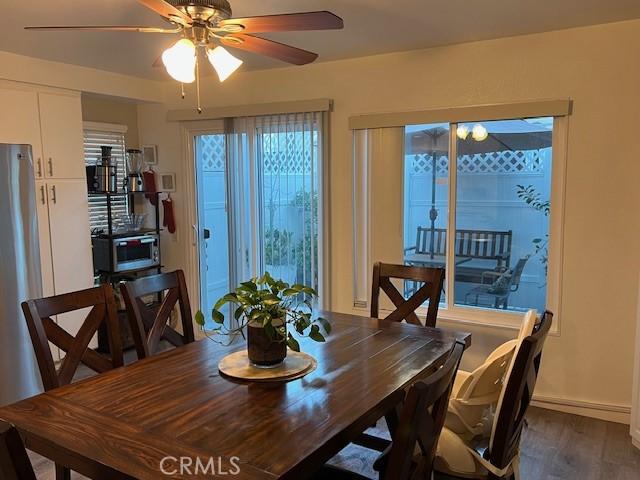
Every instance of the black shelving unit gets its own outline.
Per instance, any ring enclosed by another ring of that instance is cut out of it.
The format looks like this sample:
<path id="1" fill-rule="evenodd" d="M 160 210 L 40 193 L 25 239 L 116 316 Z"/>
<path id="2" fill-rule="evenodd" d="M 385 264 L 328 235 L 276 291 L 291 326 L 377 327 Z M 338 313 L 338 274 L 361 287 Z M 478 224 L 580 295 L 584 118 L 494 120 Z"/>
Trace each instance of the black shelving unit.
<path id="1" fill-rule="evenodd" d="M 118 272 L 110 271 L 99 271 L 94 268 L 94 272 L 99 278 L 100 284 L 110 283 L 118 296 L 119 294 L 118 284 L 122 281 L 132 280 L 141 275 L 147 275 L 151 273 L 162 273 L 162 251 L 160 241 L 160 234 L 162 230 L 160 222 L 160 192 L 114 192 L 110 193 L 104 192 L 90 192 L 89 197 L 101 197 L 106 199 L 107 213 L 107 228 L 105 232 L 92 234 L 92 238 L 106 239 L 112 242 L 128 236 L 150 234 L 155 233 L 158 237 L 158 243 L 159 265 Z M 154 226 L 150 228 L 143 228 L 138 230 L 125 232 L 114 232 L 113 200 L 117 198 L 129 197 L 128 205 L 129 213 L 136 214 L 136 199 L 145 198 L 145 195 L 151 195 L 155 198 L 154 215 Z M 126 310 L 120 308 L 118 312 L 120 321 L 120 328 L 124 348 L 133 348 L 133 342 L 130 332 Z M 103 325 L 98 332 L 98 351 L 105 353 L 109 351 L 107 335 Z M 109 265 L 114 265 L 113 250 L 113 244 L 109 249 Z M 160 293 L 156 300 L 159 304 L 162 300 Z"/>

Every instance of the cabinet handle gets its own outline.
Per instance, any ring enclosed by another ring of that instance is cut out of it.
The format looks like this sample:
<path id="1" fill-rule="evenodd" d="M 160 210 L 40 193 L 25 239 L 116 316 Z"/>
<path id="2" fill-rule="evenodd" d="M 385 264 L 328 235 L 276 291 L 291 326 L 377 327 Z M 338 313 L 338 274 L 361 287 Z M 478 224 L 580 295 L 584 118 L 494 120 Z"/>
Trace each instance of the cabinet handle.
<path id="1" fill-rule="evenodd" d="M 50 156 L 48 160 L 49 175 L 52 176 L 53 176 L 53 164 L 52 159 Z"/>
<path id="2" fill-rule="evenodd" d="M 51 188 L 52 194 L 52 198 L 51 198 L 53 203 L 56 204 L 57 202 L 56 186 L 54 184 Z"/>
<path id="3" fill-rule="evenodd" d="M 37 177 L 40 178 L 42 177 L 42 159 L 39 157 L 37 160 Z"/>
<path id="4" fill-rule="evenodd" d="M 44 205 L 46 204 L 45 187 L 43 184 L 40 188 L 41 194 L 41 201 L 42 205 Z"/>

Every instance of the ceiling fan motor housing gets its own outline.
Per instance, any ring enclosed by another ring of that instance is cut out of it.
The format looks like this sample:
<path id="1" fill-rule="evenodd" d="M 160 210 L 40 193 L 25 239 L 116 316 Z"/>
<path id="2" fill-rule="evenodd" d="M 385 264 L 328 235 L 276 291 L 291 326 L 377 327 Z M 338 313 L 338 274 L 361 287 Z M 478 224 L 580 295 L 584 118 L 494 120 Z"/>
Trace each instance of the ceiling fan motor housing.
<path id="1" fill-rule="evenodd" d="M 164 0 L 177 8 L 186 12 L 192 16 L 194 14 L 198 15 L 200 13 L 205 14 L 202 16 L 214 16 L 212 10 L 221 18 L 230 18 L 232 14 L 231 6 L 227 0 Z"/>

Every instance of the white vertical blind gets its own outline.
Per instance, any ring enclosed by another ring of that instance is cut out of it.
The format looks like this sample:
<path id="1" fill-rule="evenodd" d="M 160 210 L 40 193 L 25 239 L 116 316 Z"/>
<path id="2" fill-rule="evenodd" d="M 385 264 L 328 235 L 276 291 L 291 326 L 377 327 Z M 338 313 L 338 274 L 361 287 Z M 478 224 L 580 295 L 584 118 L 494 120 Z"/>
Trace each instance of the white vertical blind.
<path id="1" fill-rule="evenodd" d="M 324 122 L 323 112 L 307 112 L 235 119 L 228 139 L 230 160 L 235 169 L 247 172 L 242 181 L 232 183 L 232 201 L 237 211 L 248 215 L 254 204 L 253 224 L 256 235 L 251 235 L 246 227 L 236 234 L 236 238 L 246 245 L 245 251 L 257 253 L 257 273 L 268 271 L 275 277 L 290 283 L 303 283 L 317 289 L 321 283 L 319 264 L 322 244 L 321 235 L 322 176 L 324 148 L 323 128 Z M 247 256 L 241 252 L 241 259 Z"/>
<path id="2" fill-rule="evenodd" d="M 101 129 L 90 128 L 84 127 L 84 150 L 85 162 L 86 166 L 100 164 L 101 146 L 112 146 L 112 157 L 117 167 L 117 183 L 120 192 L 126 175 L 125 157 L 126 149 L 123 128 L 115 128 L 108 130 L 106 126 Z M 90 195 L 89 200 L 89 206 L 90 224 L 92 231 L 96 229 L 107 229 L 108 220 L 107 215 L 107 197 L 103 195 Z M 128 200 L 127 196 L 112 197 L 112 215 L 114 220 L 120 215 L 128 213 Z"/>

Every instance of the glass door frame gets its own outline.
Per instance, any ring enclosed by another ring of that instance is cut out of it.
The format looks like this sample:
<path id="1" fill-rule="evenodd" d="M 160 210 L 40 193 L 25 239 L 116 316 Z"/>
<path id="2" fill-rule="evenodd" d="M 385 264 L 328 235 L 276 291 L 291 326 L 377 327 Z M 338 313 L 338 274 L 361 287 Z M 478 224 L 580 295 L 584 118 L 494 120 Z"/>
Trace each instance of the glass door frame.
<path id="1" fill-rule="evenodd" d="M 202 248 L 206 240 L 204 236 L 204 226 L 201 225 L 202 213 L 199 208 L 199 188 L 196 137 L 204 135 L 225 135 L 224 121 L 220 120 L 190 122 L 188 126 L 182 125 L 183 150 L 186 158 L 185 177 L 185 202 L 187 207 L 188 223 L 191 227 L 187 260 L 187 283 L 189 291 L 192 292 L 190 298 L 192 311 L 202 310 L 208 320 L 210 315 L 202 304 L 203 300 L 202 289 L 203 282 L 202 273 Z M 235 214 L 232 201 L 235 187 L 233 169 L 230 163 L 229 147 L 226 143 L 225 166 L 225 197 L 227 208 L 228 247 L 229 265 L 229 282 L 230 288 L 237 284 L 237 255 L 232 245 L 235 245 L 235 231 L 234 224 Z M 204 337 L 204 333 L 198 330 L 196 334 L 198 338 Z"/>

